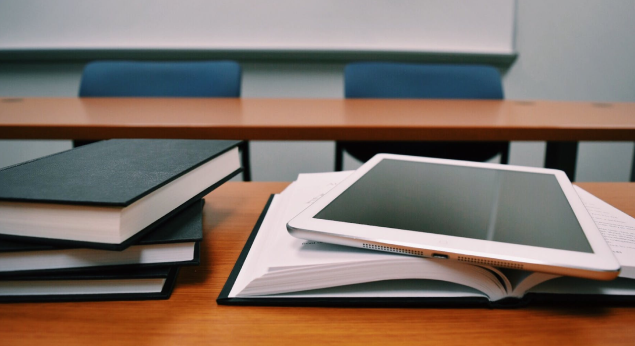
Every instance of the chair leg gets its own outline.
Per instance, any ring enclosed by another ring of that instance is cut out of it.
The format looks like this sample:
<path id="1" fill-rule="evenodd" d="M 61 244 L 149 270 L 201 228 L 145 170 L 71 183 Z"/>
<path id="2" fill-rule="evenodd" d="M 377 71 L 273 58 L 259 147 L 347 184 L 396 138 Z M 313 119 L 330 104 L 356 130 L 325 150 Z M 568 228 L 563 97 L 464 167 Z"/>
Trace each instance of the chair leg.
<path id="1" fill-rule="evenodd" d="M 509 156 L 510 148 L 511 143 L 507 143 L 504 148 L 501 152 L 501 156 L 500 163 L 503 164 L 508 164 L 509 160 Z"/>
<path id="2" fill-rule="evenodd" d="M 240 147 L 241 151 L 241 162 L 243 169 L 242 176 L 243 174 L 243 181 L 251 181 L 251 170 L 250 166 L 249 149 L 249 142 L 245 141 L 244 141 Z"/>
<path id="3" fill-rule="evenodd" d="M 343 148 L 340 142 L 336 141 L 335 144 L 335 171 L 342 171 L 343 169 Z"/>

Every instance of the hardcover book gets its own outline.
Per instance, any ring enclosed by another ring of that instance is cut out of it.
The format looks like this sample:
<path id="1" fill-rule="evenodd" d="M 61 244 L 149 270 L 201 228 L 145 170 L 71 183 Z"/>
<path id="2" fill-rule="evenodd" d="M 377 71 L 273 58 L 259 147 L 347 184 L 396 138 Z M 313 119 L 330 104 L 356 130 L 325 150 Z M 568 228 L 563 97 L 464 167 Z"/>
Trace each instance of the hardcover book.
<path id="1" fill-rule="evenodd" d="M 160 267 L 102 270 L 88 272 L 84 271 L 76 272 L 60 272 L 32 275 L 21 275 L 4 278 L 0 278 L 0 302 L 48 302 L 81 301 L 124 300 L 135 300 L 168 299 L 172 293 L 179 269 L 176 265 Z"/>
<path id="2" fill-rule="evenodd" d="M 120 250 L 125 248 L 165 220 L 189 204 L 199 199 L 241 171 L 238 147 L 239 141 L 193 140 L 120 139 L 98 142 L 0 170 L 0 238 L 43 242 L 50 244 L 70 244 L 76 246 Z"/>
<path id="3" fill-rule="evenodd" d="M 204 200 L 200 200 L 192 204 L 158 226 L 136 243 L 121 251 L 116 251 L 86 248 L 58 247 L 50 245 L 12 241 L 0 240 L 0 276 L 6 276 L 36 272 L 75 269 L 83 268 L 89 270 L 106 267 L 119 266 L 195 265 L 199 264 L 199 243 L 202 239 L 203 234 L 202 225 L 202 211 Z"/>
<path id="4" fill-rule="evenodd" d="M 576 186 L 577 191 L 623 268 L 620 278 L 612 281 L 598 281 L 558 276 L 549 274 L 497 268 L 443 259 L 425 258 L 329 244 L 298 239 L 289 235 L 285 227 L 288 221 L 344 178 L 348 172 L 331 173 L 302 175 L 281 194 L 272 197 L 245 246 L 226 284 L 217 300 L 218 304 L 237 305 L 335 305 L 405 306 L 456 305 L 520 306 L 528 302 L 601 301 L 635 302 L 635 251 L 627 244 L 621 243 L 619 234 L 630 235 L 635 231 L 635 219 L 611 206 Z"/>

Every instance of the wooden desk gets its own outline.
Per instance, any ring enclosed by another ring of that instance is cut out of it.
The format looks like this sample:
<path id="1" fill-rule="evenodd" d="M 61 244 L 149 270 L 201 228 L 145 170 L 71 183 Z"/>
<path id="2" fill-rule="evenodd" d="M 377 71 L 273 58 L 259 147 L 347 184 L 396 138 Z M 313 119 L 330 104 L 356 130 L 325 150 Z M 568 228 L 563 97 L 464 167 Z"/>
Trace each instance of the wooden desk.
<path id="1" fill-rule="evenodd" d="M 417 140 L 548 141 L 546 166 L 563 169 L 573 176 L 578 141 L 635 141 L 635 103 L 612 103 L 474 100 L 355 100 L 333 99 L 202 99 L 104 98 L 38 98 L 16 99 L 0 99 L 0 139 L 97 139 L 120 138 L 198 138 L 262 140 Z"/>
<path id="2" fill-rule="evenodd" d="M 530 307 L 510 310 L 479 308 L 462 309 L 314 308 L 250 307 L 218 306 L 215 301 L 270 193 L 280 192 L 288 183 L 255 183 L 229 182 L 207 196 L 204 212 L 205 239 L 202 248 L 202 264 L 197 267 L 187 267 L 182 270 L 171 300 L 162 301 L 25 304 L 0 304 L 0 334 L 3 345 L 45 344 L 50 345 L 98 345 L 102 344 L 133 345 L 217 345 L 234 344 L 257 345 L 359 344 L 364 345 L 467 345 L 519 344 L 538 345 L 581 345 L 632 344 L 635 307 Z M 629 214 L 635 217 L 635 183 L 586 183 L 581 186 Z"/>

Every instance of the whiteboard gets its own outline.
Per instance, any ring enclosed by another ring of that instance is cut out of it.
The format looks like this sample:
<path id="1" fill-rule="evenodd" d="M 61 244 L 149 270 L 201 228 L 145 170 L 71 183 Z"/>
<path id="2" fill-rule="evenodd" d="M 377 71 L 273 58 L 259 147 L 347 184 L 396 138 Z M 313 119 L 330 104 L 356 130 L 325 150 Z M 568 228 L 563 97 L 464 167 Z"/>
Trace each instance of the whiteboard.
<path id="1" fill-rule="evenodd" d="M 0 50 L 147 49 L 302 51 L 351 51 L 514 54 L 515 0 L 243 0 L 53 0 L 0 1 Z"/>

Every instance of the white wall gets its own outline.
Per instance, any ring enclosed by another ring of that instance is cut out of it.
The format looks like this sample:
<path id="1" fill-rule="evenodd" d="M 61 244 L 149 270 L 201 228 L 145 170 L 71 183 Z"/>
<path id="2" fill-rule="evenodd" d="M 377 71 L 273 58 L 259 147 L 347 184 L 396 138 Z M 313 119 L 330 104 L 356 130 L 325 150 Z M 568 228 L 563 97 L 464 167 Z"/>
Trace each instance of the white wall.
<path id="1" fill-rule="evenodd" d="M 507 99 L 536 99 L 578 101 L 621 102 L 635 102 L 635 0 L 610 1 L 592 0 L 561 0 L 557 1 L 539 0 L 522 0 L 518 3 L 516 45 L 519 57 L 503 79 Z M 633 151 L 633 143 L 598 143 L 580 142 L 576 181 L 628 181 Z"/>
<path id="2" fill-rule="evenodd" d="M 635 0 L 614 0 L 609 2 L 598 0 L 575 1 L 520 0 L 518 4 L 516 46 L 520 57 L 503 76 L 506 99 L 545 99 L 570 101 L 635 102 L 635 20 Z M 337 98 L 343 95 L 343 64 L 254 63 L 244 64 L 243 97 L 298 97 Z M 253 141 L 252 146 L 252 163 L 254 180 L 287 181 L 294 179 L 297 173 L 333 170 L 334 142 L 273 142 Z M 76 96 L 82 65 L 73 64 L 0 64 L 0 96 Z M 576 181 L 628 181 L 633 150 L 633 143 L 582 143 L 580 147 Z M 544 143 L 527 143 L 513 142 L 510 160 L 513 164 L 541 166 L 544 159 Z M 15 154 L 15 148 L 0 140 L 0 166 L 14 163 L 15 157 L 31 158 L 28 154 Z M 344 168 L 355 168 L 357 164 L 348 157 Z M 46 150 L 51 149 L 48 143 L 42 145 Z"/>
<path id="3" fill-rule="evenodd" d="M 385 0 L 270 0 L 261 2 L 250 0 L 217 1 L 199 0 L 120 0 L 98 1 L 68 0 L 21 0 L 0 2 L 0 49 L 135 49 L 139 48 L 220 49 L 250 50 L 255 48 L 269 50 L 383 51 L 489 53 L 508 54 L 512 52 L 515 0 L 510 0 L 403 0 L 399 1 Z"/>
<path id="4" fill-rule="evenodd" d="M 82 64 L 5 64 L 0 64 L 0 96 L 48 96 L 53 97 L 76 96 L 78 91 L 79 77 L 83 68 Z M 53 141 L 0 140 L 0 168 L 69 149 L 73 146 L 70 141 L 59 140 Z"/>

